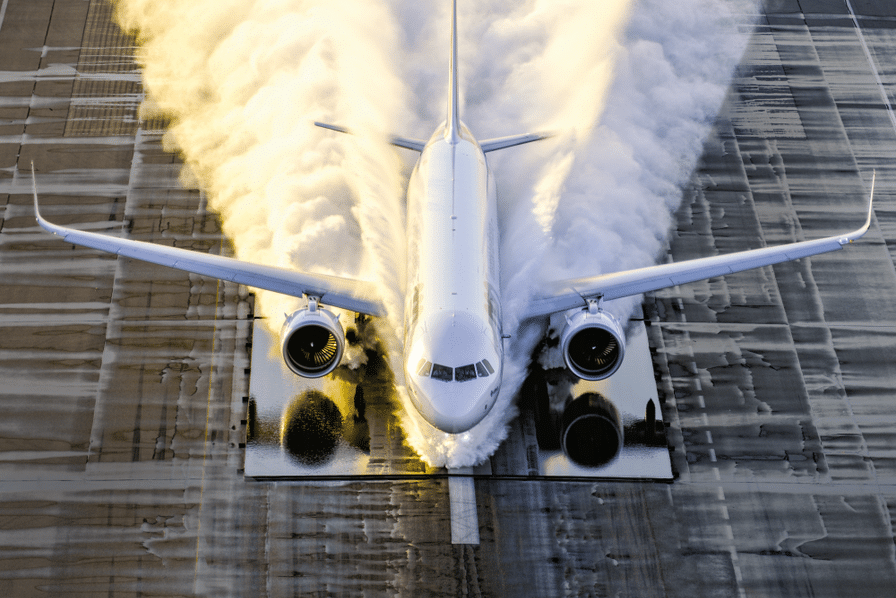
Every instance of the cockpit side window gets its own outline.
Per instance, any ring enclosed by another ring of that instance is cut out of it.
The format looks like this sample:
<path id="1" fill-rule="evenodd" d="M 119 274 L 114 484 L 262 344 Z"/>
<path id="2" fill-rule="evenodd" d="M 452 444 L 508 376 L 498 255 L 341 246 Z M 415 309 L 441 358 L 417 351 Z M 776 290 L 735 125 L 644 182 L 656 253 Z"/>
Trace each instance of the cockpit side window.
<path id="1" fill-rule="evenodd" d="M 429 376 L 432 368 L 432 363 L 428 361 L 423 357 L 418 364 L 417 374 L 421 376 Z"/>
<path id="2" fill-rule="evenodd" d="M 448 382 L 453 381 L 453 368 L 439 364 L 435 363 L 432 369 L 431 377 L 437 380 Z"/>
<path id="3" fill-rule="evenodd" d="M 489 375 L 488 372 L 482 362 L 480 361 L 475 364 L 476 371 L 479 377 L 486 377 Z"/>
<path id="4" fill-rule="evenodd" d="M 489 373 L 489 374 L 493 374 L 495 371 L 491 364 L 490 363 L 487 359 L 483 359 L 482 362 Z"/>

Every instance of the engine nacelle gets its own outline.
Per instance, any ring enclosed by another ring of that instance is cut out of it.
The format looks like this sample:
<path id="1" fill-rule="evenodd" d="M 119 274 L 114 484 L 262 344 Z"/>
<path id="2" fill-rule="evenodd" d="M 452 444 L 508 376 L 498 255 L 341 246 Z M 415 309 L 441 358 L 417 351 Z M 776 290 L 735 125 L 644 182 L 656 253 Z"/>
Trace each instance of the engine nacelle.
<path id="1" fill-rule="evenodd" d="M 621 364 L 625 353 L 625 338 L 623 329 L 614 316 L 597 309 L 592 308 L 582 310 L 569 317 L 561 335 L 561 347 L 566 365 L 570 371 L 580 378 L 587 380 L 601 380 L 613 374 Z"/>
<path id="2" fill-rule="evenodd" d="M 561 446 L 565 455 L 572 461 L 580 465 L 594 467 L 609 463 L 618 455 L 623 445 L 623 430 L 618 409 L 607 399 L 598 393 L 588 392 L 571 401 L 563 412 L 561 430 Z"/>
<path id="3" fill-rule="evenodd" d="M 345 348 L 345 335 L 337 316 L 311 301 L 308 308 L 299 310 L 288 316 L 281 332 L 281 352 L 288 367 L 294 372 L 302 377 L 313 378 L 321 377 L 333 371 L 340 363 Z"/>

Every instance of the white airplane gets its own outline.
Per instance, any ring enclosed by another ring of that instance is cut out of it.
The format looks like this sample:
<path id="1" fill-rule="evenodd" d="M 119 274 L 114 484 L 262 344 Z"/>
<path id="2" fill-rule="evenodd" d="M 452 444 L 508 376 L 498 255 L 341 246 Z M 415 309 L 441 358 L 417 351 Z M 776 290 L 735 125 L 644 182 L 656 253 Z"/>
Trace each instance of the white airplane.
<path id="1" fill-rule="evenodd" d="M 404 319 L 404 369 L 412 403 L 426 421 L 446 433 L 463 433 L 479 423 L 493 407 L 501 387 L 505 337 L 502 330 L 496 186 L 485 153 L 545 138 L 542 134 L 526 134 L 478 142 L 460 120 L 457 69 L 456 0 L 452 16 L 447 118 L 427 141 L 392 136 L 393 145 L 421 152 L 407 189 L 407 288 Z M 35 213 L 40 226 L 71 243 L 207 276 L 306 299 L 308 305 L 288 316 L 281 332 L 281 352 L 286 363 L 297 375 L 312 378 L 325 376 L 340 364 L 345 342 L 343 327 L 326 305 L 380 318 L 386 314 L 373 283 L 243 262 L 239 260 L 72 229 L 47 222 L 39 213 L 36 181 L 33 174 Z M 524 314 L 526 318 L 544 317 L 557 312 L 570 312 L 560 338 L 567 368 L 581 379 L 600 380 L 615 372 L 624 358 L 625 338 L 622 323 L 602 309 L 602 302 L 840 249 L 864 235 L 870 226 L 872 210 L 869 200 L 868 216 L 863 227 L 847 234 L 785 245 L 546 284 Z M 576 420 L 594 416 L 605 431 L 607 413 L 585 413 Z M 346 133 L 347 128 L 316 122 L 320 126 Z M 597 428 L 583 434 L 593 437 Z M 614 426 L 621 430 L 617 414 Z"/>

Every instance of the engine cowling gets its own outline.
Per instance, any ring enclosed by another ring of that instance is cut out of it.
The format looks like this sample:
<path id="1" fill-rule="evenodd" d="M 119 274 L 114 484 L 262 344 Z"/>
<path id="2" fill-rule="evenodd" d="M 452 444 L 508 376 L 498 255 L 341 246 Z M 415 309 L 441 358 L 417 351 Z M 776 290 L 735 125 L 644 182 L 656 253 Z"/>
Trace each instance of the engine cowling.
<path id="1" fill-rule="evenodd" d="M 610 462 L 618 455 L 623 445 L 623 430 L 618 409 L 607 399 L 598 393 L 588 392 L 571 401 L 563 412 L 561 428 L 561 446 L 564 453 L 570 460 L 580 465 L 591 467 L 601 466 Z"/>
<path id="2" fill-rule="evenodd" d="M 299 310 L 288 316 L 281 332 L 281 352 L 288 367 L 294 372 L 302 377 L 313 378 L 321 377 L 333 371 L 340 363 L 345 348 L 345 335 L 337 316 L 313 302 L 307 308 Z"/>
<path id="3" fill-rule="evenodd" d="M 567 323 L 561 335 L 561 348 L 567 368 L 578 377 L 587 380 L 601 380 L 613 374 L 621 364 L 625 354 L 625 338 L 623 329 L 615 317 L 608 313 L 595 309 L 584 309 L 567 318 Z"/>

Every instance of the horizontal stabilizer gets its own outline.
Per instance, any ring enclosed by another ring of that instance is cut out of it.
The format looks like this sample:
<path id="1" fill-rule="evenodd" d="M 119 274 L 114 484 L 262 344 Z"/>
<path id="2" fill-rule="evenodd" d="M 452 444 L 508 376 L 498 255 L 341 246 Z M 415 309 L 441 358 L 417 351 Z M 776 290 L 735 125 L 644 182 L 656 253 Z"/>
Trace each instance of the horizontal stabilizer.
<path id="1" fill-rule="evenodd" d="M 480 143 L 481 148 L 484 153 L 507 148 L 544 139 L 552 136 L 552 133 L 529 133 L 531 134 L 518 135 L 492 139 L 486 140 Z"/>
<path id="2" fill-rule="evenodd" d="M 426 141 L 392 135 L 387 139 L 391 145 L 419 152 L 422 152 L 426 144 Z M 314 124 L 319 127 L 347 134 L 354 134 L 351 130 L 342 126 L 315 121 Z"/>

